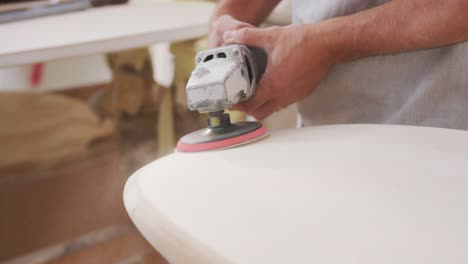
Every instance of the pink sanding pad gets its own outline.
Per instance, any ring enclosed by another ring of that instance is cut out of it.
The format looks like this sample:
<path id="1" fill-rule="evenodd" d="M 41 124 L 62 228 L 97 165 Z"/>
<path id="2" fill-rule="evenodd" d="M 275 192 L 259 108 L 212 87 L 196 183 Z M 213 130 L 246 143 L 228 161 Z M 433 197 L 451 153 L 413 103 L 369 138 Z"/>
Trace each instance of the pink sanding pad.
<path id="1" fill-rule="evenodd" d="M 197 144 L 187 144 L 180 141 L 177 143 L 176 150 L 178 152 L 200 152 L 207 151 L 224 149 L 246 144 L 259 139 L 267 135 L 268 135 L 268 131 L 263 125 L 261 127 L 255 130 L 245 134 L 231 138 L 222 140 L 203 143 Z"/>

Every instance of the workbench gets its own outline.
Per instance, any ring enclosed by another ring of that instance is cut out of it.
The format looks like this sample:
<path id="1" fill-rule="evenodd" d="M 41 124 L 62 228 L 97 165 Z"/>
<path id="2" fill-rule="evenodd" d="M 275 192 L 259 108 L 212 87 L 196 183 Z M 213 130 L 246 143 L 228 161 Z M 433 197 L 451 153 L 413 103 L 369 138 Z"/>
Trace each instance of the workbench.
<path id="1" fill-rule="evenodd" d="M 193 39 L 205 35 L 208 31 L 208 20 L 215 5 L 208 3 L 192 2 L 166 2 L 162 3 L 154 2 L 131 2 L 129 4 L 88 9 L 83 11 L 40 18 L 4 24 L 0 24 L 0 35 L 3 39 L 0 43 L 0 67 L 41 62 L 63 58 L 101 53 L 113 52 L 146 46 L 160 42 L 175 42 Z"/>

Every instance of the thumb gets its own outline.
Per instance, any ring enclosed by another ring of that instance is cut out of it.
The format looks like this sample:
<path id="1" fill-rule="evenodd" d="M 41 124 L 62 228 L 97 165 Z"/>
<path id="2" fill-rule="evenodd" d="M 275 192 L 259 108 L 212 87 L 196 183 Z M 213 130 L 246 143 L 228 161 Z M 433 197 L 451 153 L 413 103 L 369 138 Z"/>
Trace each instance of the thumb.
<path id="1" fill-rule="evenodd" d="M 241 44 L 249 46 L 264 46 L 267 36 L 265 31 L 261 29 L 255 28 L 242 28 L 237 30 L 227 31 L 223 34 L 223 40 L 224 44 Z"/>

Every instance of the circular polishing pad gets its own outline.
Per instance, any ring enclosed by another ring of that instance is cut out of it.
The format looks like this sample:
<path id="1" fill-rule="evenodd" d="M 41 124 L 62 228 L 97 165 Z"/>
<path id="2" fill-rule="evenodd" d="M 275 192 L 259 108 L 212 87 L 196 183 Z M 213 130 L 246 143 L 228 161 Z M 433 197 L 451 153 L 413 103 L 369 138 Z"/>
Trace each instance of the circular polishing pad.
<path id="1" fill-rule="evenodd" d="M 261 123 L 255 122 L 241 122 L 232 124 L 228 127 L 221 130 L 217 130 L 208 128 L 196 131 L 181 138 L 176 147 L 176 151 L 181 152 L 198 152 L 224 149 L 249 143 L 259 139 L 267 135 L 268 131 Z"/>

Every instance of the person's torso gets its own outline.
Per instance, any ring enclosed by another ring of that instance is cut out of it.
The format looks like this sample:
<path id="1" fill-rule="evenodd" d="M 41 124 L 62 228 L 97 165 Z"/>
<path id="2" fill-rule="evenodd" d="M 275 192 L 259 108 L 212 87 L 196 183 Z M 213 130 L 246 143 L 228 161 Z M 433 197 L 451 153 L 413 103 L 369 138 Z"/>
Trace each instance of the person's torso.
<path id="1" fill-rule="evenodd" d="M 305 99 L 298 103 L 304 126 L 313 125 L 348 123 L 366 123 L 399 124 L 431 126 L 464 129 L 468 131 L 468 43 L 462 43 L 457 45 L 436 49 L 404 53 L 396 55 L 365 58 L 336 66 L 314 91 Z M 388 1 L 385 0 L 293 0 L 293 15 L 295 23 L 308 24 L 315 23 L 333 17 L 347 15 L 371 8 Z"/>

